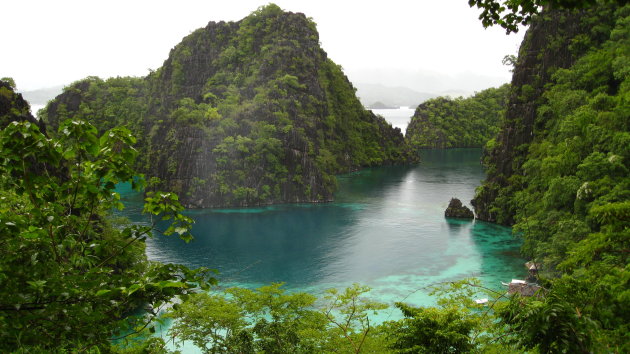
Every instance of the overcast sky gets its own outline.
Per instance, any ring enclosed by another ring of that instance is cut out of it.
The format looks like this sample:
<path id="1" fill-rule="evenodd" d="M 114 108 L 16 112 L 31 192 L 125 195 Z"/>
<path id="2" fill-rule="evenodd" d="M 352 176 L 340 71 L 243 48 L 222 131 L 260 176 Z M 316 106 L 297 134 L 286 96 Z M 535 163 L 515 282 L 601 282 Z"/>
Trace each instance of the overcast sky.
<path id="1" fill-rule="evenodd" d="M 2 51 L 0 55 L 0 77 L 13 76 L 20 91 L 66 84 L 90 75 L 103 77 L 120 76 L 145 76 L 150 69 L 157 69 L 167 57 L 169 50 L 188 34 L 212 21 L 237 21 L 267 2 L 263 0 L 200 1 L 190 0 L 111 0 L 105 1 L 71 0 L 18 0 L 2 2 Z M 353 82 L 382 83 L 391 86 L 407 86 L 419 90 L 433 92 L 449 89 L 478 90 L 510 81 L 509 68 L 500 64 L 504 55 L 517 53 L 524 31 L 508 36 L 499 28 L 484 29 L 477 18 L 479 11 L 468 7 L 467 0 L 390 0 L 386 1 L 312 0 L 276 0 L 276 4 L 288 11 L 305 13 L 317 23 L 322 46 L 332 60 L 343 67 Z"/>

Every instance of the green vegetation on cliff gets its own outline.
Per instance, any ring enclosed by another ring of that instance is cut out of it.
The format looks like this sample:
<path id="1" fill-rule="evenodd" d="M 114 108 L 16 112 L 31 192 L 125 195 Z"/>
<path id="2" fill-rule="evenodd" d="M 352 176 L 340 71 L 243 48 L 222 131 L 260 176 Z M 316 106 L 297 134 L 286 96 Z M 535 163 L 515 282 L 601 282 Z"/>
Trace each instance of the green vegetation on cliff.
<path id="1" fill-rule="evenodd" d="M 100 131 L 122 122 L 141 138 L 137 149 L 145 153 L 139 167 L 151 177 L 158 177 L 157 186 L 180 194 L 185 204 L 192 207 L 239 206 L 286 202 L 329 201 L 336 186 L 336 174 L 368 166 L 413 162 L 416 158 L 408 151 L 400 131 L 362 107 L 352 86 L 338 65 L 334 64 L 320 47 L 315 24 L 303 15 L 285 12 L 274 4 L 259 9 L 239 22 L 213 22 L 187 36 L 172 51 L 162 67 L 143 79 L 116 78 L 105 81 L 91 78 L 75 83 L 47 107 L 45 119 L 54 126 L 61 118 L 76 116 L 88 118 Z M 124 117 L 125 122 L 116 121 L 116 117 Z"/>
<path id="2" fill-rule="evenodd" d="M 498 88 L 490 88 L 477 93 L 473 97 L 451 99 L 447 97 L 441 97 L 430 99 L 419 105 L 411 119 L 406 131 L 405 138 L 408 143 L 413 149 L 438 148 L 482 147 L 499 132 L 500 123 L 505 110 L 506 102 L 510 86 L 506 84 Z"/>
<path id="3" fill-rule="evenodd" d="M 97 128 L 100 134 L 115 127 L 127 127 L 139 141 L 135 146 L 140 147 L 145 146 L 142 122 L 147 110 L 146 96 L 147 84 L 142 78 L 118 77 L 105 80 L 95 77 L 88 77 L 65 88 L 63 94 L 49 102 L 43 113 L 42 120 L 47 122 L 52 133 L 56 132 L 60 124 L 67 119 L 78 119 L 88 121 Z"/>
<path id="4" fill-rule="evenodd" d="M 524 238 L 523 253 L 542 265 L 548 291 L 544 299 L 529 301 L 513 301 L 509 310 L 501 314 L 508 324 L 522 333 L 520 344 L 551 352 L 567 350 L 574 352 L 627 352 L 629 348 L 630 269 L 628 263 L 630 236 L 630 6 L 617 6 L 601 1 L 597 6 L 581 10 L 546 10 L 534 19 L 521 48 L 512 83 L 513 89 L 504 127 L 496 140 L 487 146 L 486 162 L 488 177 L 472 202 L 481 219 L 514 225 L 515 231 Z"/>
<path id="5" fill-rule="evenodd" d="M 472 302 L 470 291 L 442 301 L 439 308 L 424 310 L 399 304 L 406 318 L 377 326 L 369 320 L 375 311 L 387 307 L 366 297 L 367 288 L 355 284 L 342 292 L 332 288 L 316 303 L 314 296 L 302 293 L 287 294 L 277 283 L 254 290 L 234 288 L 206 293 L 209 279 L 205 269 L 191 270 L 179 265 L 148 262 L 144 254 L 144 239 L 153 235 L 156 225 L 133 225 L 111 218 L 110 209 L 123 207 L 115 190 L 116 183 L 127 182 L 136 187 L 143 186 L 131 166 L 137 153 L 131 146 L 136 142 L 127 128 L 116 127 L 99 136 L 95 127 L 81 120 L 69 119 L 60 124 L 55 138 L 48 138 L 45 128 L 35 125 L 26 103 L 7 83 L 0 81 L 0 118 L 7 124 L 0 132 L 0 228 L 5 255 L 0 260 L 0 351 L 5 352 L 78 352 L 167 353 L 163 338 L 152 337 L 161 310 L 176 297 L 184 302 L 172 306 L 168 316 L 177 320 L 169 334 L 175 341 L 190 340 L 207 352 L 355 352 L 393 352 L 416 348 L 434 351 L 470 349 L 487 342 L 495 334 L 488 329 L 494 319 L 470 308 L 481 308 Z M 156 192 L 146 197 L 144 211 L 153 215 L 153 220 L 172 220 L 165 232 L 189 240 L 192 220 L 178 213 L 183 209 L 174 194 Z"/>
<path id="6" fill-rule="evenodd" d="M 254 290 L 239 289 L 188 296 L 204 278 L 180 266 L 146 262 L 141 242 L 152 233 L 152 226 L 118 224 L 106 215 L 110 209 L 121 206 L 113 185 L 123 181 L 138 183 L 131 165 L 137 153 L 129 130 L 119 127 L 118 112 L 137 117 L 123 123 L 146 138 L 139 146 L 146 154 L 142 164 L 148 170 L 165 168 L 168 176 L 191 171 L 192 181 L 202 194 L 207 183 L 194 171 L 205 171 L 204 163 L 226 166 L 224 198 L 250 198 L 260 190 L 247 184 L 247 174 L 258 174 L 256 162 L 264 161 L 261 173 L 295 176 L 294 165 L 277 164 L 278 153 L 286 159 L 287 147 L 306 147 L 288 154 L 310 161 L 296 166 L 325 166 L 328 171 L 387 162 L 401 145 L 379 145 L 378 138 L 400 136 L 357 106 L 350 86 L 338 67 L 326 60 L 316 70 L 319 84 L 312 86 L 296 71 L 248 86 L 257 77 L 244 71 L 264 69 L 238 64 L 239 50 L 252 50 L 275 21 L 256 22 L 257 16 L 298 18 L 268 6 L 240 23 L 208 25 L 207 30 L 220 37 L 254 25 L 253 40 L 233 49 L 206 47 L 226 55 L 237 70 L 234 77 L 219 77 L 206 88 L 207 78 L 184 70 L 187 66 L 208 68 L 203 58 L 180 46 L 182 59 L 172 60 L 146 79 L 90 79 L 76 84 L 48 109 L 48 123 L 58 129 L 54 138 L 30 115 L 26 102 L 13 92 L 14 83 L 0 81 L 0 233 L 4 255 L 0 260 L 0 347 L 3 352 L 166 352 L 162 339 L 142 336 L 140 348 L 114 348 L 110 342 L 134 329 L 152 328 L 152 319 L 159 307 L 178 295 L 185 301 L 169 313 L 179 321 L 171 334 L 176 340 L 189 339 L 208 351 L 267 352 L 504 352 L 577 353 L 630 351 L 630 269 L 628 265 L 630 209 L 630 104 L 630 6 L 601 5 L 582 10 L 548 10 L 535 17 L 517 62 L 504 124 L 498 137 L 487 146 L 488 181 L 480 188 L 474 204 L 482 218 L 512 224 L 524 240 L 524 252 L 542 265 L 541 292 L 530 299 L 490 292 L 487 310 L 471 300 L 479 295 L 479 284 L 465 280 L 437 290 L 441 297 L 436 308 L 414 308 L 397 303 L 405 318 L 374 326 L 368 316 L 383 305 L 367 301 L 364 288 L 356 285 L 342 292 L 332 290 L 318 303 L 308 294 L 286 294 L 277 284 Z M 191 220 L 178 213 L 182 209 L 173 193 L 155 193 L 147 198 L 145 212 L 173 217 L 176 225 L 166 230 L 188 239 Z M 292 98 L 318 86 L 323 96 L 336 95 L 321 106 Z M 148 316 L 133 317 L 131 309 L 150 304 Z M 323 121 L 306 114 L 308 107 L 324 109 Z M 96 121 L 98 128 L 78 119 L 60 120 L 78 114 Z M 148 153 L 157 148 L 168 148 L 165 161 Z M 188 191 L 186 181 L 173 179 L 183 191 Z M 366 139 L 361 148 L 348 150 L 359 139 Z M 201 154 L 197 160 L 177 160 L 192 154 Z M 286 110 L 267 110 L 274 104 Z M 291 141 L 280 139 L 290 132 Z"/>
<path id="7" fill-rule="evenodd" d="M 153 328 L 153 320 L 160 308 L 177 295 L 183 295 L 200 285 L 205 288 L 204 270 L 191 271 L 182 266 L 162 264 L 148 261 L 144 253 L 144 240 L 153 235 L 154 225 L 134 225 L 118 222 L 108 216 L 111 208 L 123 208 L 114 184 L 129 181 L 135 188 L 142 185 L 131 166 L 137 152 L 130 146 L 136 141 L 125 128 L 116 127 L 99 136 L 93 126 L 81 120 L 68 120 L 61 123 L 56 139 L 49 138 L 43 125 L 33 118 L 25 101 L 13 91 L 9 81 L 0 81 L 0 207 L 0 242 L 3 252 L 0 262 L 0 352 L 108 352 L 112 338 L 123 337 L 142 327 Z M 190 239 L 189 229 L 193 221 L 178 213 L 183 209 L 171 193 L 158 193 L 146 199 L 145 211 L 160 219 L 173 221 L 165 233 L 178 235 L 186 240 Z M 147 308 L 147 313 L 133 315 L 133 310 Z"/>

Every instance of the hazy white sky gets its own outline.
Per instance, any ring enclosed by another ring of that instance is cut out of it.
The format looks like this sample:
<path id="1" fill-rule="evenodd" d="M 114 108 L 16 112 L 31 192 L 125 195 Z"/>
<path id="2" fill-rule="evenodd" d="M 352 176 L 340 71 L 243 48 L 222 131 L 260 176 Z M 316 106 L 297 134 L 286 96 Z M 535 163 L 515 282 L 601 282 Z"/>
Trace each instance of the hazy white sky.
<path id="1" fill-rule="evenodd" d="M 2 52 L 0 56 L 0 76 L 13 76 L 20 91 L 69 83 L 90 75 L 103 77 L 118 76 L 145 76 L 150 69 L 157 69 L 167 57 L 169 50 L 188 34 L 212 21 L 236 21 L 268 2 L 264 0 L 199 1 L 195 0 L 90 0 L 21 0 L 2 2 Z M 285 10 L 304 13 L 317 23 L 322 45 L 332 60 L 343 66 L 352 81 L 411 86 L 419 90 L 428 87 L 474 86 L 480 89 L 509 81 L 509 69 L 500 63 L 505 54 L 516 54 L 524 31 L 508 36 L 499 28 L 484 29 L 477 18 L 479 11 L 468 7 L 466 0 L 391 0 L 387 1 L 319 0 L 275 0 Z M 433 84 L 422 78 L 433 78 Z"/>

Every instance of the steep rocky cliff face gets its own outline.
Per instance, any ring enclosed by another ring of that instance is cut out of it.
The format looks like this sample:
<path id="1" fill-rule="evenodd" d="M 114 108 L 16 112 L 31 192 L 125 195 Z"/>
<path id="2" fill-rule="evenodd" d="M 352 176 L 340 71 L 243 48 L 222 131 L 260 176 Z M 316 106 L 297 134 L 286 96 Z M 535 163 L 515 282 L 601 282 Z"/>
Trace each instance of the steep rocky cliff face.
<path id="1" fill-rule="evenodd" d="M 415 149 L 434 148 L 449 148 L 482 147 L 499 132 L 500 123 L 505 112 L 506 102 L 510 86 L 506 84 L 498 88 L 490 88 L 477 93 L 473 97 L 452 99 L 447 97 L 441 97 L 430 99 L 419 105 L 416 109 L 407 128 L 405 137 L 410 146 Z"/>
<path id="2" fill-rule="evenodd" d="M 11 121 L 27 121 L 37 125 L 40 129 L 40 131 L 45 132 L 45 127 L 43 123 L 34 118 L 30 111 L 30 105 L 25 101 L 20 93 L 15 92 L 11 82 L 3 80 L 0 80 L 0 129 L 5 128 Z"/>
<path id="3" fill-rule="evenodd" d="M 78 115 L 90 120 L 101 130 L 110 124 L 127 124 L 142 139 L 138 147 L 142 152 L 141 169 L 154 179 L 155 187 L 178 192 L 185 205 L 193 207 L 244 206 L 276 203 L 330 201 L 336 186 L 335 174 L 350 171 L 366 166 L 414 162 L 416 158 L 407 147 L 401 132 L 362 107 L 355 95 L 355 90 L 339 67 L 331 61 L 320 47 L 315 24 L 302 14 L 284 12 L 274 4 L 259 9 L 239 22 L 213 22 L 187 36 L 173 49 L 162 67 L 143 79 L 118 78 L 103 81 L 94 77 L 74 84 L 47 107 L 46 119 L 53 123 L 64 117 Z"/>
<path id="4" fill-rule="evenodd" d="M 565 316 L 555 324 L 571 329 L 569 337 L 574 338 L 574 328 L 594 328 L 585 331 L 573 352 L 628 352 L 629 315 L 630 301 L 628 294 L 630 272 L 630 113 L 630 5 L 608 1 L 597 1 L 590 8 L 579 11 L 547 11 L 538 16 L 525 38 L 513 79 L 513 92 L 502 131 L 485 160 L 488 170 L 488 179 L 478 191 L 473 202 L 478 218 L 512 225 L 515 234 L 523 240 L 522 253 L 542 266 L 541 271 L 545 279 L 549 279 L 543 299 L 527 305 L 518 300 L 510 311 L 509 317 L 522 316 L 528 326 L 551 322 L 539 319 L 563 306 L 572 314 L 579 308 L 579 316 Z M 539 340 L 550 333 L 562 339 L 562 330 L 545 329 L 532 332 L 530 347 L 543 348 Z"/>
<path id="5" fill-rule="evenodd" d="M 504 123 L 496 141 L 492 141 L 485 152 L 484 160 L 487 167 L 487 178 L 472 201 L 477 217 L 482 220 L 509 225 L 514 223 L 515 203 L 511 198 L 524 187 L 522 166 L 527 157 L 529 146 L 533 139 L 546 128 L 546 115 L 538 110 L 546 101 L 544 95 L 547 85 L 551 83 L 553 75 L 560 69 L 569 68 L 590 49 L 600 47 L 604 41 L 610 37 L 610 31 L 614 26 L 613 5 L 596 7 L 584 10 L 553 10 L 543 11 L 533 22 L 527 32 L 520 49 L 511 84 L 512 88 L 508 101 Z"/>

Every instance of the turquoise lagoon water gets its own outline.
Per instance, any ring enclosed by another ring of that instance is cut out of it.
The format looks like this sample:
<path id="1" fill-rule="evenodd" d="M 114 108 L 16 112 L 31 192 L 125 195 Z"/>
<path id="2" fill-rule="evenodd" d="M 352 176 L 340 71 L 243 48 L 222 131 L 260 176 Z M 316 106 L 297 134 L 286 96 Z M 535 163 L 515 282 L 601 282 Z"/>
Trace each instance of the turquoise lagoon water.
<path id="1" fill-rule="evenodd" d="M 519 243 L 507 228 L 488 223 L 445 219 L 444 211 L 451 197 L 458 197 L 467 205 L 474 194 L 474 190 L 484 176 L 479 160 L 481 151 L 477 149 L 423 150 L 421 164 L 416 166 L 371 168 L 339 177 L 339 189 L 334 202 L 321 204 L 292 204 L 253 208 L 192 210 L 187 213 L 197 221 L 192 231 L 196 239 L 187 244 L 175 237 L 155 237 L 147 241 L 147 254 L 150 259 L 170 263 L 178 263 L 193 267 L 203 266 L 219 270 L 220 287 L 237 285 L 252 288 L 275 282 L 283 282 L 290 291 L 306 291 L 317 295 L 330 287 L 343 288 L 357 282 L 372 287 L 370 297 L 388 303 L 403 301 L 416 305 L 431 305 L 435 301 L 428 296 L 428 286 L 469 277 L 479 277 L 488 287 L 499 288 L 501 282 L 525 275 L 524 260 L 518 257 Z M 130 207 L 124 213 L 133 220 L 140 221 L 139 208 L 140 195 L 124 193 Z"/>

